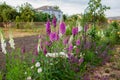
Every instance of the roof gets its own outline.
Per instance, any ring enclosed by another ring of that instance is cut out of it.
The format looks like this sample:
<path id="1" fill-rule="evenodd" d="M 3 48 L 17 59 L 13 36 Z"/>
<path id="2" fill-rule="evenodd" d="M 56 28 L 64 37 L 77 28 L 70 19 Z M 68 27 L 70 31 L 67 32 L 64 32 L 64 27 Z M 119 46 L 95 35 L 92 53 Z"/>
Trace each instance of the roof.
<path id="1" fill-rule="evenodd" d="M 54 11 L 63 12 L 61 10 L 53 8 L 55 7 L 53 6 L 43 6 L 35 9 L 36 10 L 48 10 L 51 11 L 49 10 Z"/>

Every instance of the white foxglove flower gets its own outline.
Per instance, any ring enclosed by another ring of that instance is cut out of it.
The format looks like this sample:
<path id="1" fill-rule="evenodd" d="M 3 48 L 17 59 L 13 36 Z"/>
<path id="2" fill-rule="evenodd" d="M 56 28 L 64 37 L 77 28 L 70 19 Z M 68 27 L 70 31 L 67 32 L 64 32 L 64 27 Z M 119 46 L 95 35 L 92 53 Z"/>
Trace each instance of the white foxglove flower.
<path id="1" fill-rule="evenodd" d="M 71 35 L 70 40 L 69 38 L 68 44 L 71 44 L 73 40 L 73 35 Z"/>
<path id="2" fill-rule="evenodd" d="M 37 67 L 40 67 L 40 62 L 38 62 L 34 65 Z"/>
<path id="3" fill-rule="evenodd" d="M 11 47 L 11 48 L 15 49 L 15 45 L 14 40 L 11 34 L 10 32 L 9 36 L 9 40 L 10 38 L 9 43 Z"/>
<path id="4" fill-rule="evenodd" d="M 3 36 L 2 32 L 0 32 L 1 38 L 1 45 L 2 51 L 5 55 L 7 53 L 6 48 L 6 44 L 4 39 Z"/>
<path id="5" fill-rule="evenodd" d="M 27 80 L 31 80 L 31 76 L 29 76 L 28 75 Z"/>
<path id="6" fill-rule="evenodd" d="M 42 72 L 42 68 L 38 68 L 37 72 L 40 73 Z"/>

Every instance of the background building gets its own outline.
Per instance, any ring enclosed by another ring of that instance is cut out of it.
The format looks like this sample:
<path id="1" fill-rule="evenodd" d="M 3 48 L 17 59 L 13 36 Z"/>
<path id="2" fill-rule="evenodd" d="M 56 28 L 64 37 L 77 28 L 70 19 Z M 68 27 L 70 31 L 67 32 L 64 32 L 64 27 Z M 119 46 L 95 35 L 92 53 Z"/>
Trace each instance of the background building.
<path id="1" fill-rule="evenodd" d="M 52 16 L 50 17 L 55 16 L 57 18 L 57 22 L 58 21 L 62 20 L 63 12 L 58 8 L 60 7 L 48 6 L 44 6 L 40 7 L 34 10 L 38 12 L 48 13 L 48 14 Z"/>

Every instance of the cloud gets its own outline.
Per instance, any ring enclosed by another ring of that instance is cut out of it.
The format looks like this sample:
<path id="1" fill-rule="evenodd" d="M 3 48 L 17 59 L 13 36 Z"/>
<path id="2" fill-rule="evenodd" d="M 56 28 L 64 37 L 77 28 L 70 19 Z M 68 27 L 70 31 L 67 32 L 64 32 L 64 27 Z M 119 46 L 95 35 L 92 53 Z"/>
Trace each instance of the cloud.
<path id="1" fill-rule="evenodd" d="M 70 15 L 78 13 L 83 13 L 85 8 L 89 5 L 87 5 L 89 1 L 90 0 L 3 0 L 0 2 L 4 2 L 4 1 L 8 4 L 13 6 L 17 6 L 22 4 L 26 2 L 30 3 L 34 8 L 36 8 L 46 5 L 53 5 L 51 6 L 55 5 L 59 6 L 62 11 L 66 14 Z M 120 0 L 102 0 L 102 4 L 106 5 L 111 7 L 111 9 L 106 12 L 105 12 L 107 16 L 120 16 L 119 11 L 120 13 L 120 5 L 119 7 Z"/>

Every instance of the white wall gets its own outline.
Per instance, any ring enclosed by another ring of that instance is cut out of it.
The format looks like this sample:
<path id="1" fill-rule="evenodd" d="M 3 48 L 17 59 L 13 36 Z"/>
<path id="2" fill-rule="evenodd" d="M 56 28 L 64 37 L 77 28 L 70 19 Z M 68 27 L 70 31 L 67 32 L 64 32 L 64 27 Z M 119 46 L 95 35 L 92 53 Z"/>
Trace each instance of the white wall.
<path id="1" fill-rule="evenodd" d="M 51 15 L 55 15 L 57 19 L 57 21 L 61 21 L 62 19 L 63 13 L 58 11 L 51 11 L 45 10 L 47 11 L 42 11 L 43 13 L 47 13 Z"/>

